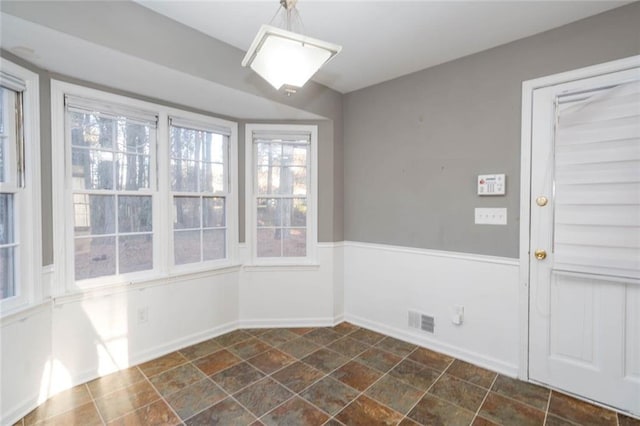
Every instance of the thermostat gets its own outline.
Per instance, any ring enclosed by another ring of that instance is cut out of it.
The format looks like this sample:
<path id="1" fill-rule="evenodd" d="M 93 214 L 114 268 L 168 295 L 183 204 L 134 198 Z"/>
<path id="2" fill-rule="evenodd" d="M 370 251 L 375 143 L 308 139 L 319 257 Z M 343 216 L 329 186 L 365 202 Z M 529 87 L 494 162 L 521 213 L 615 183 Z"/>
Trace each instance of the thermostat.
<path id="1" fill-rule="evenodd" d="M 478 195 L 504 195 L 505 193 L 506 179 L 505 174 L 489 174 L 487 175 L 478 175 Z"/>

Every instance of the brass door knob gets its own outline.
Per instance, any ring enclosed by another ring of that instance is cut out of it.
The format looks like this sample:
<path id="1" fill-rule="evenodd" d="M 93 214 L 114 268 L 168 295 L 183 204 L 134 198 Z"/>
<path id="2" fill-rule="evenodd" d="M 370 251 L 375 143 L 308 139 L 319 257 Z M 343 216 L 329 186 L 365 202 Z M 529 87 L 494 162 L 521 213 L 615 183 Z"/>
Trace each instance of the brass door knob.
<path id="1" fill-rule="evenodd" d="M 545 259 L 547 255 L 546 251 L 542 249 L 539 249 L 535 250 L 534 254 L 536 258 L 536 259 L 541 260 Z"/>

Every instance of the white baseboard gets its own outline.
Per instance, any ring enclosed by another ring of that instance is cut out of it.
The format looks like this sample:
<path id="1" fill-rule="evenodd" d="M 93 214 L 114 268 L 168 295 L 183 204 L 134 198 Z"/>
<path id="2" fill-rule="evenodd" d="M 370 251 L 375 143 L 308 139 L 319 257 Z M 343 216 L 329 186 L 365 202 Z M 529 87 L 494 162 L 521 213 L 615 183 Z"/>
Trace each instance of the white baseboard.
<path id="1" fill-rule="evenodd" d="M 232 321 L 201 332 L 195 333 L 185 337 L 178 339 L 172 341 L 141 352 L 131 357 L 131 365 L 137 365 L 151 360 L 175 351 L 204 341 L 221 335 L 235 330 L 239 328 L 237 321 Z"/>
<path id="2" fill-rule="evenodd" d="M 238 322 L 234 321 L 210 329 L 202 332 L 195 333 L 185 337 L 171 341 L 166 343 L 132 355 L 128 366 L 123 366 L 124 369 L 130 366 L 137 365 L 160 357 L 170 353 L 238 329 Z M 74 375 L 72 379 L 72 387 L 95 379 L 103 375 L 97 374 L 94 369 Z"/>
<path id="3" fill-rule="evenodd" d="M 7 426 L 14 425 L 21 419 L 30 412 L 38 406 L 38 395 L 27 399 L 16 407 L 12 409 L 7 413 L 2 413 L 3 415 L 0 419 L 0 424 L 3 426 Z"/>
<path id="4" fill-rule="evenodd" d="M 444 343 L 431 339 L 426 336 L 421 336 L 416 333 L 405 330 L 392 327 L 376 322 L 352 315 L 346 314 L 346 321 L 358 326 L 365 328 L 429 349 L 445 354 L 476 365 L 516 379 L 518 371 L 518 366 L 506 363 L 502 361 Z"/>
<path id="5" fill-rule="evenodd" d="M 333 326 L 335 322 L 335 318 L 328 317 L 326 318 L 294 318 L 272 319 L 251 319 L 241 320 L 239 323 L 240 328 L 289 328 L 312 327 L 324 327 Z"/>

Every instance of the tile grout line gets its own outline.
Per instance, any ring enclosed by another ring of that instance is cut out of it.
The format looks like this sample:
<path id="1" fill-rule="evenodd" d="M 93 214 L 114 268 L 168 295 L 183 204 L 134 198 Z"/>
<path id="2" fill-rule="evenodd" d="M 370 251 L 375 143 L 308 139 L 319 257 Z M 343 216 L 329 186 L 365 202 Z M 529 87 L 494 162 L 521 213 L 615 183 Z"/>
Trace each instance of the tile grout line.
<path id="1" fill-rule="evenodd" d="M 300 358 L 296 357 L 296 362 L 299 362 L 322 373 L 322 376 L 299 392 L 296 392 L 281 383 L 276 379 L 272 377 L 272 375 L 294 364 L 294 362 L 272 373 L 268 376 L 286 389 L 293 393 L 292 397 L 281 403 L 258 418 L 259 421 L 267 415 L 294 398 L 298 397 L 300 399 L 325 414 L 329 417 L 324 424 L 335 418 L 335 416 L 324 410 L 302 396 L 300 392 L 303 392 L 324 379 L 329 378 L 348 387 L 357 391 L 358 390 L 330 376 L 334 372 L 351 361 L 355 361 L 355 357 L 363 353 L 374 346 L 368 345 L 368 348 L 359 352 L 350 359 L 327 373 L 304 361 Z M 319 345 L 320 347 L 308 354 L 304 355 L 305 358 L 310 355 L 320 350 L 325 349 L 338 355 L 343 356 L 339 352 L 332 350 L 328 346 L 336 341 L 348 336 L 348 335 L 358 330 L 354 330 L 346 335 L 342 335 L 327 344 L 323 344 L 307 339 L 308 340 Z M 347 406 L 341 408 L 337 414 Z M 361 396 L 359 394 L 354 400 Z M 358 341 L 363 344 L 367 344 L 366 343 Z"/>
<path id="2" fill-rule="evenodd" d="M 271 410 L 259 417 L 257 416 L 249 409 L 238 400 L 234 395 L 255 384 L 268 378 L 270 379 L 279 385 L 290 391 L 292 391 L 283 385 L 275 379 L 271 377 L 271 375 L 286 368 L 291 365 L 295 363 L 288 364 L 270 374 L 268 374 L 253 364 L 249 362 L 249 360 L 238 356 L 241 362 L 232 365 L 211 375 L 206 377 L 211 381 L 223 391 L 227 396 L 227 397 L 222 400 L 203 409 L 184 420 L 185 421 L 192 418 L 221 402 L 226 399 L 231 399 L 257 420 L 257 421 L 265 415 L 297 396 L 298 393 L 292 392 L 292 396 Z M 232 394 L 225 389 L 213 380 L 212 376 L 221 373 L 234 367 L 242 363 L 243 361 L 261 373 L 265 375 L 259 379 L 237 390 Z M 274 346 L 262 339 L 258 336 L 251 336 L 268 345 L 271 348 L 254 355 L 254 357 L 258 356 L 271 350 L 276 349 L 283 353 L 287 354 L 288 356 L 292 356 L 278 349 Z M 223 347 L 223 349 L 226 349 L 233 345 Z M 300 360 L 296 357 L 291 357 L 297 360 Z M 260 334 L 262 335 L 268 333 L 267 332 Z M 283 344 L 287 342 L 287 341 L 281 343 Z M 289 339 L 294 340 L 295 338 Z M 235 344 L 242 343 L 239 342 Z M 236 354 L 232 355 L 237 356 Z M 298 337 L 302 337 L 301 335 Z M 253 422 L 249 423 L 252 424 Z"/>
<path id="3" fill-rule="evenodd" d="M 483 399 L 475 413 L 470 424 L 471 426 L 478 417 L 481 410 L 493 387 L 499 376 L 498 372 L 496 375 L 492 381 L 490 386 L 489 386 L 485 395 Z"/>
<path id="4" fill-rule="evenodd" d="M 510 401 L 544 413 L 545 413 L 545 410 L 533 405 L 528 402 L 523 401 L 512 397 L 501 392 L 494 391 L 495 394 Z M 497 373 L 496 379 L 502 375 L 504 377 L 510 378 L 509 376 L 505 376 L 499 373 Z M 549 390 L 551 395 L 552 390 L 541 386 L 538 387 Z M 522 381 L 523 383 L 530 384 L 532 383 Z M 519 381 L 519 379 L 515 379 Z M 534 385 L 537 386 L 539 385 Z"/>
<path id="5" fill-rule="evenodd" d="M 183 420 L 183 423 L 205 411 L 227 399 L 232 400 L 257 420 L 260 419 L 256 415 L 232 395 L 234 395 L 242 391 L 250 386 L 263 380 L 269 376 L 248 361 L 228 350 L 228 348 L 235 345 L 250 339 L 247 339 L 231 345 L 225 346 L 221 344 L 221 349 L 199 358 L 198 359 L 211 355 L 220 351 L 221 350 L 225 350 L 240 359 L 240 362 L 231 365 L 210 375 L 207 375 L 194 364 L 194 367 L 205 374 L 206 378 L 223 391 L 226 397 L 217 402 L 206 407 Z M 241 364 L 243 362 L 249 365 L 265 376 L 235 391 L 233 394 L 229 392 L 214 380 L 213 376 L 221 373 Z M 254 338 L 258 339 L 262 342 L 266 344 L 271 348 L 254 355 L 254 357 L 269 351 L 270 350 L 276 348 L 256 336 L 250 335 L 252 333 L 244 332 Z"/>
<path id="6" fill-rule="evenodd" d="M 407 412 L 407 414 L 403 417 L 407 417 L 414 422 L 419 423 L 419 422 L 407 416 L 420 402 L 428 393 L 431 388 L 435 385 L 451 366 L 455 362 L 456 358 L 453 358 L 449 364 L 440 374 L 426 389 L 421 397 L 412 406 Z M 405 357 L 406 359 L 413 353 L 421 347 L 419 346 Z M 432 395 L 440 399 L 437 395 Z M 450 403 L 450 401 L 445 401 Z"/>
<path id="7" fill-rule="evenodd" d="M 327 373 L 305 362 L 300 358 L 293 356 L 297 360 L 292 363 L 285 366 L 280 369 L 273 372 L 266 377 L 269 377 L 277 383 L 293 393 L 293 395 L 285 401 L 268 411 L 258 418 L 259 421 L 267 415 L 294 398 L 298 397 L 298 398 L 307 403 L 321 412 L 326 414 L 329 417 L 326 423 L 335 417 L 310 401 L 301 396 L 300 393 L 308 389 L 317 383 L 327 378 L 330 374 L 349 362 L 348 361 Z M 299 362 L 323 374 L 322 376 L 299 392 L 296 392 L 281 383 L 276 379 L 272 377 L 272 375 L 287 368 L 297 362 Z M 306 357 L 322 349 L 326 349 L 339 355 L 339 353 L 328 348 L 328 345 L 324 345 L 308 339 L 311 342 L 318 344 L 319 348 L 303 356 Z M 339 337 L 328 344 L 331 344 L 343 337 Z"/>
<path id="8" fill-rule="evenodd" d="M 550 391 L 549 394 L 545 411 L 544 412 L 544 416 L 543 425 L 546 425 L 549 413 L 550 403 L 552 395 L 552 391 Z"/>
<path id="9" fill-rule="evenodd" d="M 103 425 L 107 424 L 99 409 L 97 405 L 96 399 L 93 394 L 93 393 L 90 388 L 89 389 L 88 383 L 84 383 L 84 384 L 91 399 L 91 401 Z"/>
<path id="10" fill-rule="evenodd" d="M 261 418 L 257 416 L 250 410 L 234 397 L 234 395 L 259 382 L 269 378 L 282 386 L 279 382 L 271 377 L 271 374 L 275 373 L 293 364 L 293 363 L 286 365 L 270 374 L 268 374 L 253 364 L 249 362 L 249 359 L 245 359 L 230 351 L 227 349 L 250 339 L 247 339 L 231 345 L 225 346 L 221 345 L 221 349 L 220 349 L 197 359 L 205 357 L 224 349 L 240 359 L 240 362 L 231 365 L 210 375 L 205 374 L 207 379 L 208 379 L 225 393 L 228 396 L 222 400 L 210 405 L 188 417 L 185 421 L 194 417 L 226 399 L 230 398 L 234 401 L 241 407 L 258 420 Z M 264 375 L 264 376 L 253 382 L 237 390 L 232 394 L 230 393 L 216 382 L 213 378 L 213 376 L 221 373 L 241 364 L 241 363 L 245 363 Z M 274 349 L 276 349 L 283 353 L 286 352 L 281 351 L 274 346 L 262 339 L 258 336 L 254 336 L 247 332 L 244 333 L 251 335 L 251 338 L 255 338 L 268 345 L 269 348 L 254 355 L 253 358 Z M 194 365 L 195 368 L 204 373 L 201 369 Z M 280 405 L 281 405 L 291 399 L 290 397 Z M 268 333 L 267 332 L 260 334 L 262 335 Z M 293 396 L 297 395 L 294 391 Z M 289 339 L 294 340 L 295 338 Z M 286 343 L 287 341 L 281 343 Z"/>
<path id="11" fill-rule="evenodd" d="M 354 402 L 363 395 L 369 397 L 364 393 L 368 390 L 381 380 L 388 375 L 390 371 L 399 365 L 399 364 L 408 359 L 409 356 L 420 348 L 416 347 L 402 358 L 392 367 L 385 373 L 384 373 L 377 379 L 367 387 L 357 396 L 337 413 L 338 414 L 354 403 Z M 401 419 L 399 420 L 398 425 L 406 416 L 406 414 L 401 413 L 389 406 L 376 399 L 372 399 L 381 405 L 401 415 Z M 427 391 L 425 391 L 415 404 L 406 412 L 409 413 L 418 402 L 423 398 Z M 360 353 L 352 358 L 351 361 L 358 362 L 355 358 L 365 352 L 367 351 L 365 350 Z M 384 338 L 376 342 L 374 345 L 381 342 Z M 371 347 L 376 347 L 372 345 Z"/>
<path id="12" fill-rule="evenodd" d="M 155 377 L 165 373 L 174 369 L 191 363 L 187 359 L 187 362 L 173 367 L 166 370 L 162 372 L 150 377 L 143 373 L 144 376 L 147 382 L 153 389 L 157 394 L 159 398 L 133 410 L 122 415 L 112 420 L 112 422 L 116 420 L 124 417 L 139 410 L 149 406 L 159 401 L 164 402 L 166 406 L 167 406 L 180 422 L 180 424 L 184 424 L 183 420 L 168 402 L 163 395 L 151 381 L 151 377 Z"/>
<path id="13" fill-rule="evenodd" d="M 196 416 L 214 406 L 223 401 L 231 396 L 228 392 L 212 380 L 210 376 L 205 376 L 207 377 L 206 378 L 202 380 L 208 380 L 210 381 L 224 392 L 226 396 L 220 400 L 212 404 L 207 406 L 200 410 L 195 412 L 185 419 L 180 418 L 186 425 L 186 421 Z"/>

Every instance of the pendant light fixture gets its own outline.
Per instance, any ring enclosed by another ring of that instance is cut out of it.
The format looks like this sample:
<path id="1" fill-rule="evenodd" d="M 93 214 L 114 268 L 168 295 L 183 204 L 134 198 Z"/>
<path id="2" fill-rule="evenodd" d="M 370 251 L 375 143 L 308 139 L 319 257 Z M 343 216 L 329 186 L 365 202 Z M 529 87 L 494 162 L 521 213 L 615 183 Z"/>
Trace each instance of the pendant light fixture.
<path id="1" fill-rule="evenodd" d="M 288 93 L 295 93 L 296 89 L 302 87 L 323 65 L 340 52 L 341 46 L 302 35 L 291 31 L 291 15 L 295 10 L 297 0 L 280 0 L 280 8 L 285 8 L 286 14 L 287 30 L 269 25 L 262 25 L 245 56 L 242 62 L 243 67 L 249 66 L 277 90 L 284 86 Z"/>

